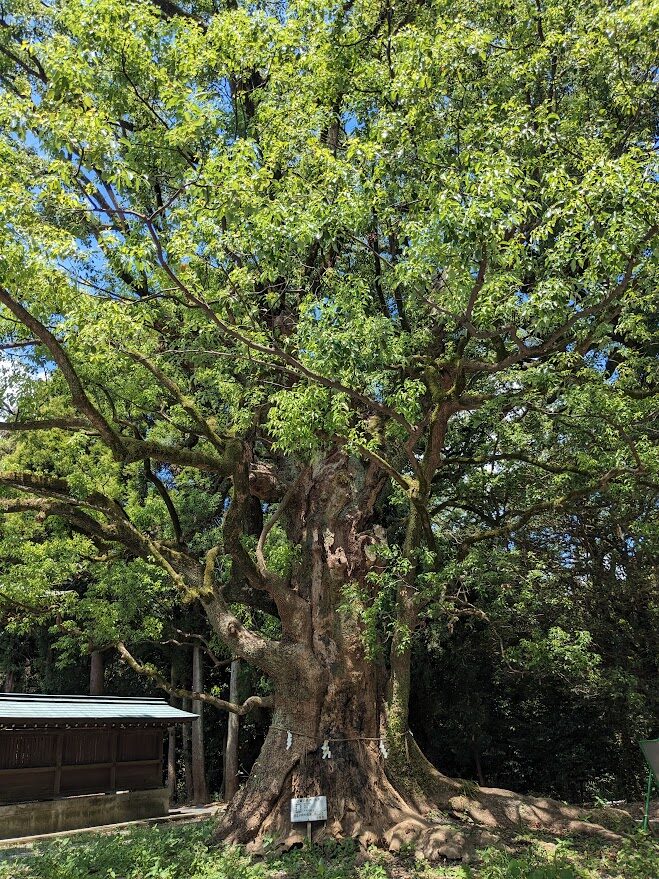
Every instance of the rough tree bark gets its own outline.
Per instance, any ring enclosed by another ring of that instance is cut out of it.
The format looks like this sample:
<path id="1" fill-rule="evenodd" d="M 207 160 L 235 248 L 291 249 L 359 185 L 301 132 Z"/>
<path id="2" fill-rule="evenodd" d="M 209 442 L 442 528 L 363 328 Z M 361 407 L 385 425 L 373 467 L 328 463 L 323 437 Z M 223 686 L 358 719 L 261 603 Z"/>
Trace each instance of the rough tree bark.
<path id="1" fill-rule="evenodd" d="M 408 730 L 411 647 L 401 628 L 392 640 L 388 661 L 368 655 L 358 607 L 347 600 L 347 588 L 356 583 L 363 592 L 374 588 L 366 575 L 374 569 L 376 555 L 368 549 L 383 538 L 375 512 L 384 484 L 380 471 L 338 453 L 319 464 L 298 483 L 285 515 L 287 535 L 301 547 L 302 557 L 287 588 L 303 602 L 290 604 L 272 588 L 282 621 L 282 641 L 243 649 L 237 627 L 234 650 L 268 673 L 273 684 L 274 708 L 272 722 L 261 752 L 247 780 L 219 822 L 217 839 L 259 846 L 261 837 L 274 836 L 285 846 L 302 841 L 305 827 L 289 823 L 290 797 L 325 794 L 328 798 L 328 822 L 318 835 L 357 837 L 363 845 L 384 843 L 393 848 L 414 841 L 431 857 L 461 857 L 476 845 L 489 841 L 488 830 L 505 825 L 519 827 L 520 823 L 577 830 L 582 826 L 577 812 L 552 802 L 520 798 L 504 791 L 488 790 L 443 776 L 425 760 Z M 404 584 L 398 590 L 396 617 L 413 631 L 417 611 L 412 586 Z M 224 614 L 214 616 L 210 602 L 206 608 L 221 634 L 232 625 Z M 427 815 L 440 807 L 456 821 L 441 826 Z M 461 818 L 469 821 L 471 830 L 458 822 Z M 419 534 L 407 531 L 410 542 Z"/>
<path id="2" fill-rule="evenodd" d="M 289 538 L 301 547 L 302 555 L 287 590 L 302 601 L 287 610 L 279 600 L 283 637 L 272 657 L 266 660 L 274 691 L 273 721 L 260 755 L 253 768 L 250 777 L 231 804 L 219 831 L 224 838 L 245 842 L 260 834 L 290 835 L 289 806 L 290 797 L 329 793 L 329 829 L 336 833 L 356 834 L 376 840 L 405 809 L 405 803 L 388 780 L 379 746 L 382 707 L 378 664 L 368 658 L 359 620 L 342 606 L 346 600 L 346 588 L 352 581 L 364 586 L 365 576 L 371 566 L 365 548 L 375 542 L 373 510 L 384 482 L 376 468 L 365 468 L 341 455 L 335 455 L 302 477 L 285 513 Z M 332 756 L 323 758 L 321 745 L 326 739 Z"/>

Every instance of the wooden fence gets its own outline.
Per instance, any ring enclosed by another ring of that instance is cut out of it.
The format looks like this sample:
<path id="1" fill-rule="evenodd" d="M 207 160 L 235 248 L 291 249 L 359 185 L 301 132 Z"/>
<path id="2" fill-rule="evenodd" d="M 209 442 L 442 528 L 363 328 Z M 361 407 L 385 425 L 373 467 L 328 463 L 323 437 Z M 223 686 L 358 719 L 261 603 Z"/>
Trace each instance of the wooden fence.
<path id="1" fill-rule="evenodd" d="M 0 803 L 22 802 L 101 792 L 115 792 L 119 790 L 143 790 L 161 787 L 163 782 L 163 728 L 132 729 L 110 728 L 76 729 L 23 730 L 0 731 Z"/>

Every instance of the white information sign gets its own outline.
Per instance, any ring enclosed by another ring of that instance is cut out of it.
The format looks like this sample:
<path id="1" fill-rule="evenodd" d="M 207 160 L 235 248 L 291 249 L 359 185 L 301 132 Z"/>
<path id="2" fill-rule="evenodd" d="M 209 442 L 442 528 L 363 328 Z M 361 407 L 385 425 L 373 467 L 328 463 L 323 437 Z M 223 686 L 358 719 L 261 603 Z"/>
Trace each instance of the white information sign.
<path id="1" fill-rule="evenodd" d="M 295 798 L 291 798 L 291 806 L 290 819 L 292 823 L 301 822 L 321 821 L 327 819 L 327 800 L 325 796 L 315 796 L 317 797 Z"/>

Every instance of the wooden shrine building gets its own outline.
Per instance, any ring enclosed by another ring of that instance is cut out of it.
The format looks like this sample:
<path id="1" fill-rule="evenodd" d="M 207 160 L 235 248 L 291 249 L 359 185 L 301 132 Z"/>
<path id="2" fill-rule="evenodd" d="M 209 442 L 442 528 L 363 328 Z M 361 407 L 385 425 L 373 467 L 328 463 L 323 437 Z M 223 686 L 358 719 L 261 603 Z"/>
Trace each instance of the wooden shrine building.
<path id="1" fill-rule="evenodd" d="M 173 724 L 193 722 L 198 716 L 174 708 L 158 698 L 137 698 L 0 694 L 0 838 L 30 835 L 133 820 L 167 814 L 169 802 L 163 775 L 164 735 Z"/>

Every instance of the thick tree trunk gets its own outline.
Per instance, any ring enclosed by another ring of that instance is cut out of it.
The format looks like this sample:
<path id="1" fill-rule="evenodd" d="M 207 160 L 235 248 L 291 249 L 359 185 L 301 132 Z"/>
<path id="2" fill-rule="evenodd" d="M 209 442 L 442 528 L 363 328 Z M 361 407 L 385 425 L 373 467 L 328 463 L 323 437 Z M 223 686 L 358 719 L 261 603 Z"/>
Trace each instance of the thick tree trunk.
<path id="1" fill-rule="evenodd" d="M 305 825 L 290 826 L 290 798 L 324 795 L 328 798 L 328 820 L 325 832 L 335 836 L 356 835 L 365 843 L 376 843 L 390 827 L 399 822 L 408 810 L 406 802 L 397 792 L 387 776 L 385 759 L 381 749 L 374 671 L 362 665 L 337 679 L 319 678 L 316 686 L 300 674 L 293 675 L 289 684 L 276 689 L 273 721 L 262 750 L 246 784 L 231 804 L 222 832 L 232 841 L 246 842 L 258 835 L 273 835 L 293 841 L 304 837 Z"/>
<path id="2" fill-rule="evenodd" d="M 281 621 L 285 630 L 297 636 L 297 643 L 282 642 L 280 661 L 272 673 L 275 707 L 272 726 L 247 782 L 233 800 L 222 821 L 219 835 L 228 840 L 247 842 L 258 836 L 272 835 L 290 840 L 301 839 L 306 829 L 304 825 L 290 827 L 290 798 L 325 794 L 328 799 L 328 822 L 320 834 L 355 835 L 365 842 L 376 842 L 409 811 L 409 805 L 388 776 L 384 746 L 382 667 L 369 659 L 358 609 L 346 607 L 347 587 L 355 583 L 365 589 L 366 575 L 374 564 L 364 549 L 374 542 L 372 512 L 384 482 L 378 472 L 338 455 L 318 466 L 301 487 L 287 522 L 290 538 L 302 548 L 303 557 L 290 588 L 308 602 L 308 617 L 300 622 Z"/>
<path id="3" fill-rule="evenodd" d="M 405 763 L 387 758 L 379 745 L 386 742 L 386 720 L 377 725 L 378 703 L 372 673 L 354 668 L 355 679 L 334 678 L 311 694 L 303 674 L 297 674 L 285 692 L 276 692 L 273 721 L 260 754 L 247 781 L 234 798 L 217 829 L 218 841 L 247 844 L 249 848 L 259 852 L 263 838 L 274 838 L 283 849 L 303 842 L 307 826 L 290 822 L 290 798 L 323 795 L 327 796 L 328 821 L 314 829 L 314 839 L 353 837 L 363 846 L 378 845 L 397 851 L 410 844 L 430 860 L 444 858 L 470 861 L 477 849 L 498 843 L 498 830 L 518 831 L 522 827 L 558 834 L 584 833 L 612 842 L 621 840 L 616 833 L 584 819 L 584 811 L 549 799 L 518 795 L 506 790 L 487 788 L 443 775 L 427 761 L 409 733 L 405 738 Z"/>
<path id="4" fill-rule="evenodd" d="M 272 680 L 274 703 L 273 723 L 248 779 L 232 801 L 218 826 L 217 840 L 258 845 L 263 837 L 274 837 L 286 846 L 303 840 L 307 827 L 290 823 L 290 798 L 326 795 L 329 819 L 313 836 L 353 836 L 365 844 L 386 844 L 391 848 L 415 842 L 428 857 L 460 857 L 474 845 L 491 842 L 486 829 L 500 824 L 541 826 L 554 816 L 576 828 L 577 816 L 550 801 L 533 801 L 495 790 L 479 790 L 475 785 L 448 778 L 428 764 L 408 731 L 411 644 L 417 614 L 413 574 L 398 584 L 394 614 L 397 624 L 391 643 L 388 666 L 369 655 L 363 623 L 376 590 L 368 575 L 377 562 L 368 547 L 384 538 L 373 517 L 382 482 L 379 472 L 337 454 L 316 467 L 300 485 L 285 516 L 288 538 L 301 549 L 302 559 L 287 587 L 296 597 L 295 604 L 279 598 L 283 635 L 278 645 L 262 647 L 267 661 L 263 666 Z M 405 540 L 413 560 L 413 543 L 420 535 L 420 524 L 412 516 Z M 438 807 L 455 816 L 439 825 L 434 817 Z M 307 611 L 300 612 L 300 597 Z M 258 666 L 260 653 L 253 651 Z"/>
<path id="5" fill-rule="evenodd" d="M 238 754 L 240 719 L 237 714 L 230 713 L 228 717 L 227 730 L 225 744 L 224 775 L 224 799 L 228 802 L 234 797 L 238 786 Z M 235 704 L 239 703 L 239 693 L 238 689 L 240 668 L 240 659 L 234 659 L 231 664 L 229 696 L 229 701 Z"/>

